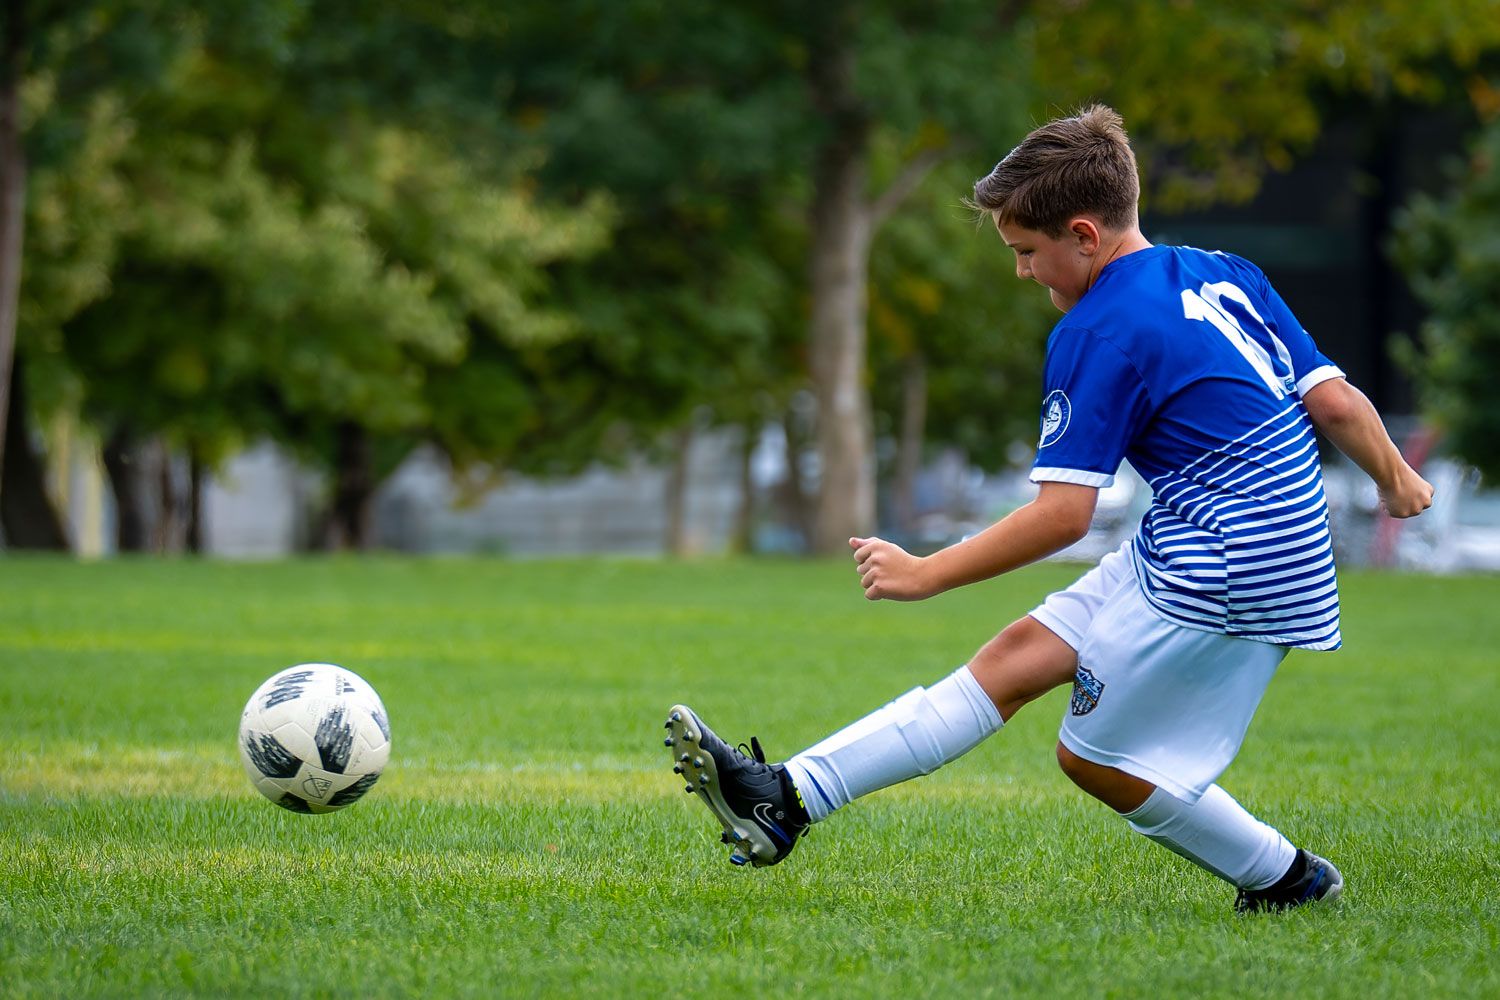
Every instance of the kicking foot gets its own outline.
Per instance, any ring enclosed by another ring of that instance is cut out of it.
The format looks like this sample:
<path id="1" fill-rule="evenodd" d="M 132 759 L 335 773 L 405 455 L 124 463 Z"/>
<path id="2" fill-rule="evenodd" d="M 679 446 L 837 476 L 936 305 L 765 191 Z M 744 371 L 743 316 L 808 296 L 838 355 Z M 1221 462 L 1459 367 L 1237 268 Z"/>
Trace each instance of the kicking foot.
<path id="1" fill-rule="evenodd" d="M 767 765 L 757 739 L 752 738 L 750 753 L 731 747 L 705 726 L 691 709 L 678 704 L 669 711 L 664 742 L 673 756 L 673 771 L 685 778 L 687 793 L 697 793 L 723 826 L 722 842 L 733 845 L 730 861 L 738 865 L 770 866 L 780 862 L 788 855 L 811 822 L 798 793 L 782 765 Z"/>
<path id="2" fill-rule="evenodd" d="M 1281 881 L 1269 887 L 1256 890 L 1240 889 L 1234 908 L 1239 912 L 1279 911 L 1322 900 L 1332 902 L 1338 898 L 1343 888 L 1343 879 L 1339 871 L 1330 862 L 1300 848 L 1291 868 Z"/>

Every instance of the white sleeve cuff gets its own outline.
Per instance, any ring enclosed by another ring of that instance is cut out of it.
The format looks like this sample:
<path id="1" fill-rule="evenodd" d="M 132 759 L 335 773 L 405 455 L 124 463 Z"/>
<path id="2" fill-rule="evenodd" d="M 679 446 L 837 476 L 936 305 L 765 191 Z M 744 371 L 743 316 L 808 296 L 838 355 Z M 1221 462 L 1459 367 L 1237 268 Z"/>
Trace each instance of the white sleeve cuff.
<path id="1" fill-rule="evenodd" d="M 1324 365 L 1313 370 L 1297 381 L 1296 388 L 1299 397 L 1305 395 L 1308 390 L 1321 383 L 1336 378 L 1345 377 L 1345 373 L 1335 365 Z"/>
<path id="2" fill-rule="evenodd" d="M 1030 474 L 1030 481 L 1036 483 L 1047 481 L 1063 482 L 1102 488 L 1112 486 L 1115 475 L 1082 470 L 1052 467 L 1034 467 Z"/>

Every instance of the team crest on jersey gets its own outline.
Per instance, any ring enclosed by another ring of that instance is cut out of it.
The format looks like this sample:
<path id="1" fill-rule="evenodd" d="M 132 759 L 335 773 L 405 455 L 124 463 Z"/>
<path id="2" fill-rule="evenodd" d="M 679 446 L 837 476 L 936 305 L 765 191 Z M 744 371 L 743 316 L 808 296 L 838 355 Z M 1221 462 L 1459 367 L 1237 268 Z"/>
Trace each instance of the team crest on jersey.
<path id="1" fill-rule="evenodd" d="M 1086 668 L 1080 665 L 1076 672 L 1070 708 L 1071 715 L 1080 716 L 1088 714 L 1096 708 L 1105 686 L 1103 682 L 1099 680 Z"/>
<path id="2" fill-rule="evenodd" d="M 1067 395 L 1059 388 L 1053 391 L 1044 399 L 1042 411 L 1041 434 L 1038 448 L 1044 448 L 1058 440 L 1067 430 L 1071 415 L 1071 405 Z"/>

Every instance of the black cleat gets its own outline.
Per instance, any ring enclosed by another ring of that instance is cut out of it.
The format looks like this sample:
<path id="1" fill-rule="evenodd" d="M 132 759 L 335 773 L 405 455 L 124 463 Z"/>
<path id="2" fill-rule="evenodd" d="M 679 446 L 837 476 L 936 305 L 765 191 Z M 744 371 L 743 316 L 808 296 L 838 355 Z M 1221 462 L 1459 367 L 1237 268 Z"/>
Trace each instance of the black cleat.
<path id="1" fill-rule="evenodd" d="M 751 739 L 750 754 L 730 747 L 685 706 L 677 705 L 670 710 L 666 727 L 670 732 L 669 742 L 692 753 L 673 753 L 674 768 L 688 780 L 688 792 L 697 792 L 724 828 L 723 843 L 735 845 L 730 860 L 737 865 L 772 866 L 787 856 L 811 822 L 798 793 L 782 765 L 767 765 L 757 739 Z"/>
<path id="2" fill-rule="evenodd" d="M 1286 910 L 1301 905 L 1322 900 L 1332 902 L 1338 898 L 1343 888 L 1343 877 L 1330 862 L 1300 848 L 1291 868 L 1281 881 L 1266 888 L 1255 890 L 1240 889 L 1235 904 L 1236 911 L 1242 913 Z"/>

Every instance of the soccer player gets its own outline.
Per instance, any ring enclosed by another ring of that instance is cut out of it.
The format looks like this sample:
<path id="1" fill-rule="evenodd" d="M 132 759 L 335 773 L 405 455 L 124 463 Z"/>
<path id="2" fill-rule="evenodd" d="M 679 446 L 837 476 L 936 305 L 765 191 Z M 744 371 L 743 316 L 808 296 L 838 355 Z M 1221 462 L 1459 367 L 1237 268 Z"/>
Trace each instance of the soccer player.
<path id="1" fill-rule="evenodd" d="M 1431 506 L 1432 488 L 1402 459 L 1370 403 L 1317 348 L 1257 266 L 1234 255 L 1149 243 L 1138 228 L 1138 168 L 1120 117 L 1108 107 L 1096 106 L 1037 128 L 974 187 L 974 201 L 1015 254 L 1018 277 L 1040 283 L 1063 314 L 1046 344 L 1040 442 L 1030 478 L 1040 486 L 1035 500 L 972 537 L 922 559 L 879 537 L 849 539 L 865 595 L 870 600 L 918 600 L 1012 570 L 1067 547 L 1088 531 L 1098 494 L 1126 458 L 1150 485 L 1154 499 L 1133 539 L 982 647 L 968 663 L 928 688 L 916 688 L 782 763 L 769 765 L 754 739 L 748 755 L 727 746 L 686 705 L 672 707 L 666 726 L 675 769 L 718 818 L 737 864 L 771 865 L 786 858 L 805 829 L 860 796 L 934 770 L 997 731 L 1026 703 L 1068 680 L 1074 685 L 1057 744 L 1059 765 L 1077 785 L 1115 810 L 1137 831 L 1236 886 L 1238 911 L 1275 910 L 1339 896 L 1344 881 L 1335 867 L 1253 816 L 1215 782 L 1233 759 L 1269 681 L 1289 648 L 1332 650 L 1340 646 L 1339 604 L 1314 427 L 1371 476 L 1390 515 L 1409 518 Z"/>

